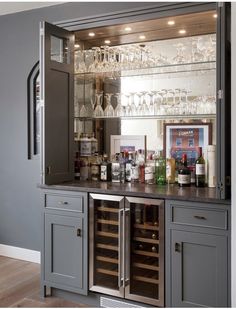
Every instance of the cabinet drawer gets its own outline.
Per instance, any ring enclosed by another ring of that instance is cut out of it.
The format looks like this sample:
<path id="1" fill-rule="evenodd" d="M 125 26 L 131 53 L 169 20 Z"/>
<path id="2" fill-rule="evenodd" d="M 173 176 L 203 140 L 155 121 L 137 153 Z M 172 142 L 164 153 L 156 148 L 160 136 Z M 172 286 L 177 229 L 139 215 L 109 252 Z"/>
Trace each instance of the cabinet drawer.
<path id="1" fill-rule="evenodd" d="M 227 230 L 228 226 L 227 225 L 227 211 L 225 210 L 218 210 L 214 209 L 212 210 L 206 209 L 199 207 L 191 207 L 174 205 L 173 207 L 172 205 L 172 217 L 171 219 L 172 223 L 199 226 L 214 228 L 222 229 Z"/>
<path id="2" fill-rule="evenodd" d="M 45 194 L 45 207 L 48 208 L 53 209 L 57 209 L 69 211 L 74 211 L 83 213 L 84 211 L 84 195 L 77 195 L 73 196 L 65 194 L 58 194 L 54 193 L 56 194 Z"/>

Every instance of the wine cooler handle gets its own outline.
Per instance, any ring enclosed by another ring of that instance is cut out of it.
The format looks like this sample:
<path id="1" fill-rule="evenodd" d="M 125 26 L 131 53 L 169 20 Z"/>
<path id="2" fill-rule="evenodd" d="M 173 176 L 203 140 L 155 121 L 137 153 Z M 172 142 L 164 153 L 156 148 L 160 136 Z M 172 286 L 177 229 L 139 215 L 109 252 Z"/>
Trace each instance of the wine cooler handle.
<path id="1" fill-rule="evenodd" d="M 130 256 L 130 245 L 131 247 L 130 238 L 130 210 L 131 209 L 127 208 L 125 210 L 125 245 L 126 247 L 124 249 L 125 254 L 124 258 L 124 262 L 126 261 L 125 266 L 124 264 L 125 270 L 125 278 L 124 287 L 130 284 L 130 265 L 131 261 Z"/>
<path id="2" fill-rule="evenodd" d="M 179 252 L 177 253 L 181 252 L 181 243 L 175 243 L 175 252 Z"/>
<path id="3" fill-rule="evenodd" d="M 118 261 L 119 261 L 118 268 L 118 286 L 119 288 L 123 286 L 124 284 L 124 261 L 123 256 L 124 252 L 123 248 L 124 236 L 124 209 L 119 209 L 119 238 L 118 240 L 119 244 Z"/>

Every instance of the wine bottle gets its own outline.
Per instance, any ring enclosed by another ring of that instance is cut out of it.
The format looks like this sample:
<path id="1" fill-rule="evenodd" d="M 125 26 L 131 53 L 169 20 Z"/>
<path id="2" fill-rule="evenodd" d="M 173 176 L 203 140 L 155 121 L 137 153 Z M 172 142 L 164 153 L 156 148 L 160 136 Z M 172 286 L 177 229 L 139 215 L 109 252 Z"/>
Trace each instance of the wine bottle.
<path id="1" fill-rule="evenodd" d="M 187 155 L 184 153 L 182 156 L 181 166 L 180 167 L 178 173 L 178 183 L 180 187 L 186 187 L 191 185 L 191 172 L 189 168 L 187 166 Z"/>
<path id="2" fill-rule="evenodd" d="M 202 155 L 202 147 L 199 147 L 199 156 L 196 161 L 195 164 L 196 167 L 195 182 L 196 187 L 204 187 L 205 185 L 205 161 Z"/>

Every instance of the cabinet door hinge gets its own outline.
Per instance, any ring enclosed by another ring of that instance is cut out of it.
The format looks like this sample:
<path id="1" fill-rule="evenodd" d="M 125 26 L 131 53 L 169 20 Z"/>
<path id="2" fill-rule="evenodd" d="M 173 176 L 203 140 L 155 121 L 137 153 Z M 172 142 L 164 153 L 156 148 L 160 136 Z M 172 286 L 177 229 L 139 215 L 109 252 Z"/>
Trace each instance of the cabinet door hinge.
<path id="1" fill-rule="evenodd" d="M 40 28 L 40 36 L 44 36 L 44 29 L 42 28 Z"/>
<path id="2" fill-rule="evenodd" d="M 221 100 L 223 99 L 223 90 L 221 89 L 219 90 L 218 91 L 218 99 Z"/>
<path id="3" fill-rule="evenodd" d="M 223 2 L 218 2 L 218 7 L 223 7 Z"/>
<path id="4" fill-rule="evenodd" d="M 221 191 L 223 191 L 223 184 L 224 183 L 220 182 L 217 184 L 217 188 Z"/>
<path id="5" fill-rule="evenodd" d="M 47 166 L 49 167 L 46 167 L 46 175 L 50 175 L 51 173 L 51 166 Z"/>

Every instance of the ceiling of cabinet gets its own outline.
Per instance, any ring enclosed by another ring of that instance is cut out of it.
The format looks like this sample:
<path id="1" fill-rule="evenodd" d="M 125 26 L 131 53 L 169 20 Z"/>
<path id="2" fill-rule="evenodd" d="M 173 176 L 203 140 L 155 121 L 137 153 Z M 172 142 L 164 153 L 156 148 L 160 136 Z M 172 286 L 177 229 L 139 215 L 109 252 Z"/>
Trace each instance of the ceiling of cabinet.
<path id="1" fill-rule="evenodd" d="M 217 18 L 216 11 L 208 11 L 204 12 L 168 17 L 127 24 L 123 24 L 111 26 L 95 28 L 87 30 L 81 30 L 76 33 L 76 40 L 84 42 L 86 49 L 93 46 L 110 45 L 115 45 L 131 43 L 138 43 L 148 41 L 160 40 L 183 37 L 193 36 L 207 34 L 211 34 L 216 32 L 216 22 Z"/>

